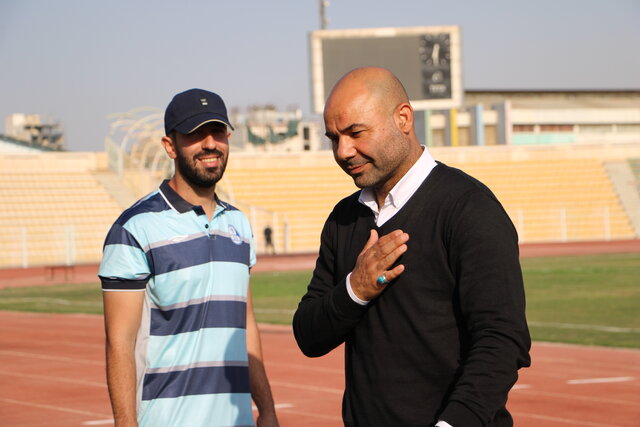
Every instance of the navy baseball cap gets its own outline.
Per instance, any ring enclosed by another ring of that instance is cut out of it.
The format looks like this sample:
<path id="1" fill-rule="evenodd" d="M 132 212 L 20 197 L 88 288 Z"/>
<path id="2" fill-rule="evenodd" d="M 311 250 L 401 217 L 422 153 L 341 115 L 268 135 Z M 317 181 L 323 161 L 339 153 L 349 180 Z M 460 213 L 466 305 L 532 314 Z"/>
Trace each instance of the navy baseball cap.
<path id="1" fill-rule="evenodd" d="M 228 126 L 233 130 L 228 118 L 225 104 L 221 97 L 215 93 L 200 89 L 195 88 L 176 94 L 166 108 L 164 119 L 165 133 L 167 136 L 174 130 L 184 134 L 188 134 L 194 131 L 199 127 L 208 122 L 220 122 Z"/>

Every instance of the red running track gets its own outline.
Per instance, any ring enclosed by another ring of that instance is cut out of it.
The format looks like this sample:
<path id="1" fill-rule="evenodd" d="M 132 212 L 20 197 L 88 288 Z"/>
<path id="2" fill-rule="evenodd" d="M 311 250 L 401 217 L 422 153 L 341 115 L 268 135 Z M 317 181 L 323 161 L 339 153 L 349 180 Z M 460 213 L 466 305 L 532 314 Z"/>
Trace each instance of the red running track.
<path id="1" fill-rule="evenodd" d="M 83 315 L 46 315 L 0 311 L 0 426 L 22 427 L 31 426 L 73 426 L 112 425 L 111 416 L 104 376 L 104 335 L 101 316 Z M 535 343 L 532 350 L 533 367 L 522 371 L 521 378 L 510 395 L 509 407 L 518 427 L 550 426 L 640 426 L 640 351 Z M 341 426 L 340 403 L 344 384 L 341 348 L 320 359 L 307 359 L 298 350 L 289 327 L 261 325 L 266 363 L 282 426 Z M 97 282 L 97 265 L 81 265 L 65 268 L 0 269 L 0 287 L 28 286 L 65 283 Z M 543 244 L 521 244 L 521 257 L 608 253 L 640 252 L 640 239 L 626 241 Z M 304 270 L 314 268 L 315 254 L 289 256 L 261 257 L 253 271 Z"/>
<path id="2" fill-rule="evenodd" d="M 0 425 L 15 427 L 40 426 L 58 427 L 104 425 L 112 425 L 111 416 L 104 376 L 104 337 L 102 317 L 87 315 L 51 315 L 0 311 Z M 533 367 L 522 371 L 520 380 L 511 393 L 508 405 L 519 427 L 553 426 L 636 427 L 640 425 L 640 351 L 535 343 L 532 350 Z M 320 359 L 308 359 L 302 355 L 295 344 L 290 327 L 261 325 L 266 365 L 282 426 L 341 427 L 340 409 L 343 384 L 343 363 L 341 348 Z"/>

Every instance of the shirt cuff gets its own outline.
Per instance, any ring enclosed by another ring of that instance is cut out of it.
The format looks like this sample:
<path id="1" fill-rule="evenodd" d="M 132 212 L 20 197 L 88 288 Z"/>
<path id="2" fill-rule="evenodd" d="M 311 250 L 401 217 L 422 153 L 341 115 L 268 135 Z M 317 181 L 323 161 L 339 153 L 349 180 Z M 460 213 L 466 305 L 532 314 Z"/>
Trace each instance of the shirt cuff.
<path id="1" fill-rule="evenodd" d="M 453 427 L 450 424 L 444 421 L 438 421 L 435 425 L 435 427 Z"/>
<path id="2" fill-rule="evenodd" d="M 351 287 L 350 283 L 350 279 L 351 273 L 349 273 L 346 278 L 346 285 L 347 291 L 352 300 L 358 304 L 364 306 L 368 304 L 370 302 L 361 299 L 356 296 Z M 450 426 L 443 426 L 446 427 L 452 427 Z"/>

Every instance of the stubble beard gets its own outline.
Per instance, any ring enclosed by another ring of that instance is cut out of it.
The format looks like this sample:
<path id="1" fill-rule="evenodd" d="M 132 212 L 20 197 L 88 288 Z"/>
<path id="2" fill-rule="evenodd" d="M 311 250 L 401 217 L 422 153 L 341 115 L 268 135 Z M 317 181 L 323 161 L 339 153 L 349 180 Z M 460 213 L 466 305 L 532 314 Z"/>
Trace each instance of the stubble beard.
<path id="1" fill-rule="evenodd" d="M 365 167 L 369 169 L 368 171 L 355 175 L 351 175 L 355 185 L 359 188 L 375 188 L 380 182 L 384 180 L 384 177 L 379 169 L 373 161 L 369 161 Z"/>
<path id="2" fill-rule="evenodd" d="M 359 189 L 368 188 L 375 189 L 383 187 L 393 176 L 402 163 L 403 159 L 408 155 L 404 150 L 398 151 L 393 152 L 385 151 L 379 152 L 375 159 L 362 156 L 362 158 L 349 162 L 342 162 L 341 166 L 345 172 L 349 174 L 348 169 L 349 164 L 359 164 L 366 163 L 366 170 L 359 174 L 355 175 L 350 175 L 354 181 L 354 183 Z M 396 147 L 403 147 L 404 141 L 399 133 L 393 133 L 384 144 L 395 144 Z"/>

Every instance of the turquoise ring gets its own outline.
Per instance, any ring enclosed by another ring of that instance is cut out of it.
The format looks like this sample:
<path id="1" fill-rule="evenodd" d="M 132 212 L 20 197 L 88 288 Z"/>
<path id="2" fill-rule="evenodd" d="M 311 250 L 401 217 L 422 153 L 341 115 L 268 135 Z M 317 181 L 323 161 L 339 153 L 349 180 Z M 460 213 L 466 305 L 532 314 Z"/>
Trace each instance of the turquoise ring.
<path id="1" fill-rule="evenodd" d="M 380 285 L 384 285 L 388 283 L 388 281 L 384 273 L 382 275 L 377 278 L 377 283 Z"/>

